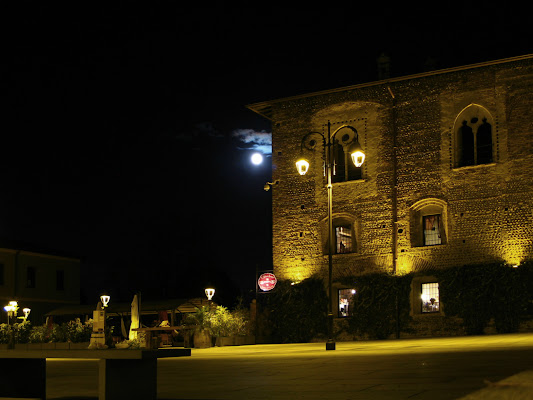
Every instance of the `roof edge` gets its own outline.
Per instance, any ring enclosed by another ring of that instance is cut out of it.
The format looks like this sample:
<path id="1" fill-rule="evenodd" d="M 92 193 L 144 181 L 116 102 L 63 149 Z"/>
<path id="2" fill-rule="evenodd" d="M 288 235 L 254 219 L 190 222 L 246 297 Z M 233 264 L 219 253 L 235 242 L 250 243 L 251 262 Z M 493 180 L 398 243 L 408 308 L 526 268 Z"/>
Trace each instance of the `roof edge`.
<path id="1" fill-rule="evenodd" d="M 314 92 L 254 103 L 245 106 L 245 107 L 267 119 L 272 120 L 272 116 L 269 109 L 273 104 L 334 93 L 351 90 L 381 85 L 408 80 L 423 78 L 430 76 L 456 72 L 471 69 L 520 61 L 533 58 L 533 53 L 519 56 L 472 64 L 461 66 L 414 74 L 377 81 L 369 82 Z"/>

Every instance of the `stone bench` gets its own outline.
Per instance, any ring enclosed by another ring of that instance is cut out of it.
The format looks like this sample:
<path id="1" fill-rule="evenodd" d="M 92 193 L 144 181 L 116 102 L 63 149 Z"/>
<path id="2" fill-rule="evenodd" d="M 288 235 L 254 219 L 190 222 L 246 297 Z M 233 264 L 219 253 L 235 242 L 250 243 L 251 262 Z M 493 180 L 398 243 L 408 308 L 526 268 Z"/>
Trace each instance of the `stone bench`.
<path id="1" fill-rule="evenodd" d="M 91 350 L 18 350 L 0 350 L 0 397 L 21 398 L 33 398 L 46 399 L 46 358 L 93 359 L 98 359 L 98 388 L 99 400 L 133 399 L 156 399 L 157 393 L 157 358 L 190 356 L 191 349 L 132 350 L 127 349 Z"/>

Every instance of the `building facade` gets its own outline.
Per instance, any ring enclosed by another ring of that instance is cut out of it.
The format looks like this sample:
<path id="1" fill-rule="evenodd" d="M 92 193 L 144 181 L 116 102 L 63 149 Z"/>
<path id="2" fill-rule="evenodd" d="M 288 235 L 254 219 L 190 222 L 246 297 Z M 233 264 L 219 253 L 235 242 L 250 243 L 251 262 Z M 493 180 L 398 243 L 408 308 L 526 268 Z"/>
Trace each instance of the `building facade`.
<path id="1" fill-rule="evenodd" d="M 313 275 L 328 277 L 328 219 L 326 182 L 321 138 L 316 141 L 312 150 L 302 144 L 302 138 L 309 132 L 327 133 L 328 120 L 333 132 L 344 124 L 355 128 L 367 158 L 361 168 L 353 167 L 347 157 L 346 132 L 340 130 L 336 136 L 333 187 L 333 281 L 338 282 L 343 277 L 378 272 L 386 272 L 398 275 L 476 263 L 495 262 L 517 265 L 533 257 L 533 55 L 392 79 L 254 104 L 248 108 L 272 120 L 273 140 L 273 180 L 280 182 L 272 187 L 273 233 L 273 264 L 276 277 L 297 282 Z M 419 279 L 413 294 L 413 314 L 438 309 L 438 282 L 428 275 Z M 338 316 L 346 315 L 351 290 L 337 285 Z M 297 173 L 295 163 L 302 151 L 310 162 L 309 172 L 302 176 Z"/>
<path id="2" fill-rule="evenodd" d="M 60 256 L 29 251 L 6 248 L 0 248 L 0 300 L 3 307 L 13 300 L 17 301 L 20 308 L 18 316 L 22 316 L 22 308 L 31 308 L 29 319 L 35 326 L 43 323 L 45 313 L 60 306 L 80 303 L 80 259 Z M 7 322 L 7 314 L 3 311 L 0 322 Z"/>

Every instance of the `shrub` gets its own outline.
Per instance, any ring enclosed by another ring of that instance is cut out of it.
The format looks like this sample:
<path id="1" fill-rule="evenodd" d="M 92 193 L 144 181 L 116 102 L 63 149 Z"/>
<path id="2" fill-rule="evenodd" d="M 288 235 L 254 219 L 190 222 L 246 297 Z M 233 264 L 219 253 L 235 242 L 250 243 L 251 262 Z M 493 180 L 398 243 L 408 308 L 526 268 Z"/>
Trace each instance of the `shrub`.
<path id="1" fill-rule="evenodd" d="M 8 344 L 10 341 L 11 335 L 13 331 L 13 329 L 10 325 L 3 323 L 4 324 L 0 324 L 0 344 Z"/>
<path id="2" fill-rule="evenodd" d="M 80 319 L 76 317 L 76 320 L 72 320 L 66 323 L 64 328 L 66 340 L 75 343 L 86 342 L 90 340 L 92 332 L 92 321 L 82 323 Z"/>
<path id="3" fill-rule="evenodd" d="M 30 334 L 32 327 L 31 328 L 31 324 L 28 320 L 20 323 L 14 323 L 13 325 L 14 335 L 14 339 L 15 343 L 28 343 L 29 341 Z"/>
<path id="4" fill-rule="evenodd" d="M 324 335 L 327 330 L 327 306 L 328 302 L 323 280 L 313 277 L 305 280 L 296 285 L 292 285 L 290 281 L 279 281 L 273 291 L 258 298 L 258 304 L 262 310 L 260 324 L 269 328 L 273 337 L 284 343 L 295 342 L 307 342 L 314 338 Z"/>
<path id="5" fill-rule="evenodd" d="M 462 318 L 466 332 L 471 335 L 482 334 L 491 319 L 494 319 L 495 327 L 498 333 L 508 333 L 517 331 L 522 318 L 531 313 L 530 306 L 533 295 L 533 263 L 526 263 L 517 268 L 512 268 L 503 264 L 492 264 L 472 265 L 446 269 L 435 273 L 439 278 L 441 294 L 447 315 L 454 315 Z"/>
<path id="6" fill-rule="evenodd" d="M 225 307 L 219 306 L 213 309 L 205 306 L 201 308 L 197 308 L 195 313 L 190 314 L 186 317 L 185 322 L 187 324 L 195 325 L 198 330 L 202 330 L 207 329 L 213 336 L 218 337 L 241 335 L 246 335 L 249 331 L 249 311 L 239 308 L 232 312 Z"/>
<path id="7" fill-rule="evenodd" d="M 46 325 L 39 325 L 41 326 L 36 326 L 31 329 L 29 336 L 29 343 L 45 343 L 49 341 L 50 332 L 48 326 Z"/>
<path id="8" fill-rule="evenodd" d="M 210 309 L 206 305 L 196 309 L 196 311 L 187 315 L 184 321 L 186 324 L 195 326 L 195 330 L 201 331 L 206 329 L 210 331 L 211 330 L 210 313 Z"/>
<path id="9" fill-rule="evenodd" d="M 386 274 L 370 274 L 351 279 L 357 293 L 353 298 L 353 315 L 349 320 L 349 330 L 353 333 L 365 336 L 372 339 L 385 339 L 395 332 L 407 329 L 410 319 L 409 313 L 410 309 L 409 297 L 412 275 L 398 276 Z"/>

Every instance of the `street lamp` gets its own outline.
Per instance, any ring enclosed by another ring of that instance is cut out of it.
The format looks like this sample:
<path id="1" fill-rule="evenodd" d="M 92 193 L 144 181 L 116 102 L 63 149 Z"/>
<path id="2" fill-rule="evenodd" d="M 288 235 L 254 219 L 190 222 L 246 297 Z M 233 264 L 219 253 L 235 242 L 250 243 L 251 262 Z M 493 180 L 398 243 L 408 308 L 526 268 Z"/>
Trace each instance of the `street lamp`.
<path id="1" fill-rule="evenodd" d="M 104 294 L 100 296 L 101 304 L 102 302 L 102 309 L 105 309 L 107 307 L 110 300 L 110 296 L 105 294 Z"/>
<path id="2" fill-rule="evenodd" d="M 302 155 L 295 164 L 300 175 L 305 175 L 309 169 L 309 162 L 303 156 L 303 149 L 314 150 L 317 142 L 312 138 L 318 136 L 322 138 L 322 149 L 325 160 L 325 164 L 327 179 L 328 211 L 328 291 L 329 295 L 328 310 L 328 339 L 326 343 L 326 350 L 335 350 L 335 342 L 333 338 L 333 317 L 332 302 L 333 298 L 332 277 L 333 264 L 332 261 L 332 256 L 334 252 L 332 213 L 332 177 L 334 164 L 333 146 L 337 142 L 336 135 L 339 131 L 346 129 L 351 131 L 350 133 L 343 135 L 340 141 L 346 146 L 348 146 L 348 152 L 355 166 L 360 167 L 364 162 L 365 156 L 359 143 L 357 130 L 353 127 L 348 125 L 342 125 L 333 132 L 331 132 L 331 125 L 328 120 L 327 129 L 327 137 L 324 133 L 318 132 L 311 132 L 305 135 L 301 141 L 301 151 Z"/>
<path id="3" fill-rule="evenodd" d="M 209 301 L 211 301 L 215 293 L 215 289 L 213 288 L 206 288 L 205 291 L 206 296 Z"/>
<path id="4" fill-rule="evenodd" d="M 8 326 L 10 323 L 10 319 L 15 317 L 16 318 L 17 317 L 18 309 L 19 309 L 17 301 L 10 301 L 8 305 L 4 307 L 4 309 L 7 313 L 8 321 Z"/>

